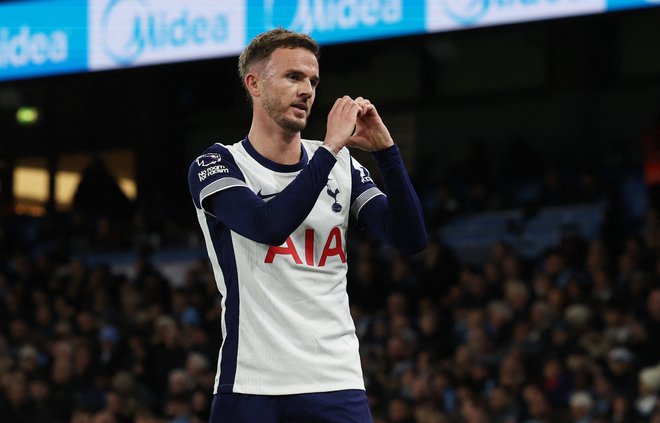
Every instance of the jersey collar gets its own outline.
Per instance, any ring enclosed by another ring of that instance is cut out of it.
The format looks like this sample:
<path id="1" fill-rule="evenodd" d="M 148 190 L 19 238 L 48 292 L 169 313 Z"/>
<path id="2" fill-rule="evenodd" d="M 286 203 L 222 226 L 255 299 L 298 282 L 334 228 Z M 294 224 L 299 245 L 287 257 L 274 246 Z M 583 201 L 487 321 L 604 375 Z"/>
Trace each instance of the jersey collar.
<path id="1" fill-rule="evenodd" d="M 263 166 L 275 172 L 294 172 L 299 171 L 307 164 L 308 160 L 307 152 L 301 142 L 301 155 L 298 163 L 289 165 L 277 163 L 260 155 L 254 148 L 247 137 L 242 141 L 242 145 L 250 156 Z"/>

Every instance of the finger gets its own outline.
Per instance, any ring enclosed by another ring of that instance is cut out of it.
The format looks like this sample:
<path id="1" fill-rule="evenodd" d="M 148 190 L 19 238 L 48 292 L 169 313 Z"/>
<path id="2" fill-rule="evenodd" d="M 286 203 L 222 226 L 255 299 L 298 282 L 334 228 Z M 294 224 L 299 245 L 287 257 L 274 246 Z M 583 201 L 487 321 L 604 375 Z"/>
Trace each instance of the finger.
<path id="1" fill-rule="evenodd" d="M 362 106 L 365 115 L 369 114 L 370 113 L 377 114 L 376 109 L 374 105 L 370 103 L 367 104 Z"/>
<path id="2" fill-rule="evenodd" d="M 373 105 L 370 100 L 362 98 L 360 98 L 358 99 L 360 100 L 356 99 L 356 102 L 362 106 L 373 106 Z"/>
<path id="3" fill-rule="evenodd" d="M 363 111 L 362 116 L 373 115 L 378 116 L 378 114 L 374 105 L 366 100 L 361 103 L 361 107 Z"/>
<path id="4" fill-rule="evenodd" d="M 343 99 L 339 98 L 338 98 L 333 105 L 330 112 L 329 111 L 329 115 L 332 114 L 340 109 L 341 100 Z"/>
<path id="5" fill-rule="evenodd" d="M 350 112 L 353 107 L 359 107 L 355 101 L 349 97 L 348 96 L 344 96 L 341 100 L 342 100 L 342 104 L 341 108 L 342 112 L 347 113 L 352 113 Z"/>
<path id="6" fill-rule="evenodd" d="M 360 114 L 361 110 L 360 106 L 352 100 L 348 100 L 342 103 L 341 112 L 343 116 L 354 121 L 356 120 L 358 115 Z"/>
<path id="7" fill-rule="evenodd" d="M 367 115 L 366 114 L 370 111 L 369 106 L 372 104 L 370 100 L 367 99 L 360 96 L 361 97 L 356 98 L 356 100 L 360 106 L 362 110 L 361 116 Z"/>
<path id="8" fill-rule="evenodd" d="M 372 103 L 367 99 L 361 98 L 363 97 L 358 97 L 356 100 L 360 106 L 362 110 L 361 116 L 362 115 L 366 115 L 369 111 L 371 107 L 373 107 Z"/>

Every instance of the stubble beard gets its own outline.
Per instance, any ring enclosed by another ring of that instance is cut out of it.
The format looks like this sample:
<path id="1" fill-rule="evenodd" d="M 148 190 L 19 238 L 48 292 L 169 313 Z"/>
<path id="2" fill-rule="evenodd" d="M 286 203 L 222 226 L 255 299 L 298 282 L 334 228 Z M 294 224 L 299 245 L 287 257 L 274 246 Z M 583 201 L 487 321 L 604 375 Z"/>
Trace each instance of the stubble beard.
<path id="1" fill-rule="evenodd" d="M 286 117 L 285 114 L 289 107 L 290 106 L 283 106 L 279 107 L 271 98 L 264 98 L 264 108 L 267 114 L 283 129 L 291 133 L 298 133 L 305 129 L 308 115 L 307 115 L 302 119 L 291 119 Z M 284 109 L 281 111 L 277 109 Z"/>

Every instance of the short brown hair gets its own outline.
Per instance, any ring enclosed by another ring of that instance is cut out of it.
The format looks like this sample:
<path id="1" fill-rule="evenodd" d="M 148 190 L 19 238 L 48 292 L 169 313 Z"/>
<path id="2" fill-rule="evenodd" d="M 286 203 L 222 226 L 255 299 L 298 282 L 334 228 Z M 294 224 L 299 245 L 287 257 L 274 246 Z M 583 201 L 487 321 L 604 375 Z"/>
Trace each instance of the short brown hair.
<path id="1" fill-rule="evenodd" d="M 303 48 L 308 50 L 314 54 L 318 60 L 321 47 L 309 36 L 305 34 L 298 33 L 281 28 L 277 28 L 263 33 L 255 37 L 243 51 L 239 56 L 238 65 L 238 72 L 243 84 L 252 64 L 259 62 L 270 57 L 271 53 L 278 48 Z"/>

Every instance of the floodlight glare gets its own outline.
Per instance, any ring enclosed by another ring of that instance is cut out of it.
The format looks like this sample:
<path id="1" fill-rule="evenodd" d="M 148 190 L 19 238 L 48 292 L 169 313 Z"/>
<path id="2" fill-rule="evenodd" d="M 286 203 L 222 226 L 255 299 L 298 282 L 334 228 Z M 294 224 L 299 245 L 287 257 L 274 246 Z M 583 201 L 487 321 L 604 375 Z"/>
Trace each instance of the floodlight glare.
<path id="1" fill-rule="evenodd" d="M 16 119 L 19 124 L 23 126 L 28 126 L 36 124 L 39 118 L 39 112 L 37 108 L 28 106 L 23 106 L 18 109 L 16 113 Z"/>

